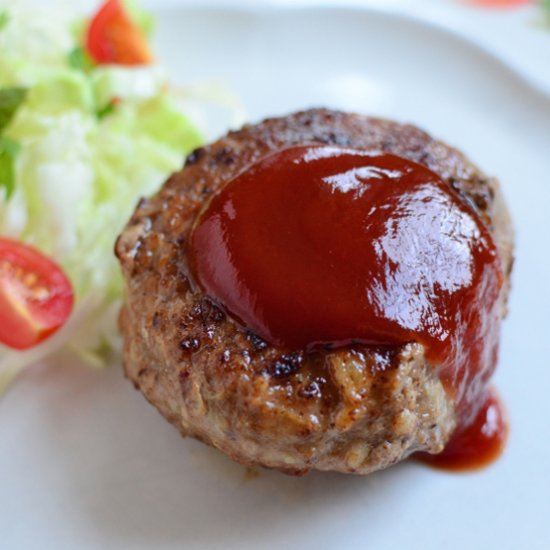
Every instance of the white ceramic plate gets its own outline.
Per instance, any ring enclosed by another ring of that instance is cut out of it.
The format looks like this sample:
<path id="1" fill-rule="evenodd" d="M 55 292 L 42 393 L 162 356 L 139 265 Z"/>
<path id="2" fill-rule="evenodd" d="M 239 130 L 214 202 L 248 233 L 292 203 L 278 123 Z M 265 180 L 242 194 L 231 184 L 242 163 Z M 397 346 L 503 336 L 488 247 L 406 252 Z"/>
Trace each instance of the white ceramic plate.
<path id="1" fill-rule="evenodd" d="M 319 104 L 410 121 L 465 151 L 486 171 L 501 178 L 518 230 L 517 257 L 510 316 L 504 327 L 497 383 L 509 408 L 512 427 L 508 448 L 500 462 L 477 474 L 450 475 L 411 462 L 366 478 L 315 473 L 299 480 L 263 470 L 255 477 L 213 450 L 191 440 L 183 440 L 122 377 L 120 368 L 100 372 L 60 365 L 30 369 L 0 403 L 0 547 L 5 548 L 212 548 L 267 549 L 294 548 L 545 549 L 550 547 L 550 430 L 549 426 L 550 350 L 550 246 L 550 98 L 533 90 L 498 61 L 453 34 L 417 21 L 377 11 L 334 9 L 251 11 L 189 10 L 178 8 L 159 10 L 159 53 L 179 83 L 222 78 L 242 97 L 251 121 Z"/>

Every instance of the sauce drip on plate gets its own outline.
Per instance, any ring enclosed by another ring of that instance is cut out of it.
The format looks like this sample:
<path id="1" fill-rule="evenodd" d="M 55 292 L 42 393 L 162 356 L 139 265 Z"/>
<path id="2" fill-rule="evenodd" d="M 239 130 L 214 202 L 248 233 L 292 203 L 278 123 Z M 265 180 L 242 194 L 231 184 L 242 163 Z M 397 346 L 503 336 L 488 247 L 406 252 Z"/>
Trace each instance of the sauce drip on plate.
<path id="1" fill-rule="evenodd" d="M 189 249 L 190 267 L 198 283 L 244 325 L 268 341 L 289 350 L 355 344 L 383 346 L 419 342 L 425 347 L 427 360 L 438 367 L 440 378 L 455 400 L 460 424 L 456 431 L 475 423 L 488 382 L 496 364 L 500 320 L 498 299 L 503 280 L 500 260 L 490 233 L 478 216 L 439 176 L 423 166 L 398 156 L 322 145 L 292 147 L 266 156 L 224 186 L 202 213 L 193 232 Z"/>
<path id="2" fill-rule="evenodd" d="M 488 465 L 499 457 L 505 446 L 508 433 L 508 426 L 506 414 L 495 390 L 491 388 L 487 390 L 485 397 L 481 401 L 482 405 L 473 421 L 468 426 L 459 426 L 441 454 L 434 455 L 423 453 L 417 453 L 416 458 L 422 462 L 441 469 L 459 471 L 479 469 Z"/>

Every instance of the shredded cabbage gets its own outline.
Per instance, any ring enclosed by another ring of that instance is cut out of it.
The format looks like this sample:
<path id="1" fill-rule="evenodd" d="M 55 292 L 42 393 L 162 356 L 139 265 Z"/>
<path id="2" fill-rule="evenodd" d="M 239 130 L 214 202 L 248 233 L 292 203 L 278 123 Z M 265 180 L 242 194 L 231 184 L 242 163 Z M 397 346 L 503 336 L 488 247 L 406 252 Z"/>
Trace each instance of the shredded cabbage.
<path id="1" fill-rule="evenodd" d="M 0 345 L 0 390 L 24 367 L 60 350 L 73 352 L 93 365 L 103 365 L 110 353 L 121 348 L 116 323 L 123 290 L 118 264 L 112 252 L 114 241 L 140 197 L 155 191 L 170 173 L 181 167 L 185 155 L 203 142 L 201 135 L 181 100 L 181 93 L 169 90 L 165 75 L 159 67 L 90 66 L 78 46 L 73 24 L 65 19 L 57 20 L 51 15 L 9 7 L 11 1 L 0 3 L 0 89 L 20 87 L 28 90 L 24 100 L 2 133 L 2 137 L 19 146 L 14 165 L 15 178 L 12 193 L 0 185 L 0 235 L 13 237 L 34 245 L 57 261 L 66 271 L 73 283 L 77 300 L 75 310 L 66 326 L 56 335 L 32 350 L 17 353 Z M 151 21 L 140 14 L 144 26 Z"/>

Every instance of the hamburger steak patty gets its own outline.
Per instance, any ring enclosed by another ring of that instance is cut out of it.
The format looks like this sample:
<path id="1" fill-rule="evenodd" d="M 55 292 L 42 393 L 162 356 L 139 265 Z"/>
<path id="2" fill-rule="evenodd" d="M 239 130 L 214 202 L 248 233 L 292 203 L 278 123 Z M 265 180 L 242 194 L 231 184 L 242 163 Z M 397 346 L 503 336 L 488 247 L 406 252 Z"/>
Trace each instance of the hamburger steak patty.
<path id="1" fill-rule="evenodd" d="M 416 451 L 441 452 L 456 425 L 454 404 L 439 380 L 437 366 L 426 363 L 424 348 L 416 342 L 393 348 L 354 347 L 292 352 L 270 345 L 234 321 L 190 280 L 185 248 L 195 222 L 211 196 L 227 182 L 268 153 L 301 144 L 328 144 L 392 153 L 424 165 L 442 177 L 477 212 L 490 229 L 502 259 L 506 282 L 500 297 L 504 316 L 512 261 L 511 224 L 496 180 L 487 177 L 459 152 L 410 125 L 322 109 L 315 109 L 250 125 L 190 154 L 182 171 L 173 175 L 153 198 L 142 200 L 116 245 L 127 287 L 127 299 L 119 320 L 125 337 L 124 366 L 127 376 L 154 406 L 185 435 L 193 436 L 217 448 L 245 465 L 261 465 L 300 475 L 314 469 L 366 474 L 393 464 Z"/>

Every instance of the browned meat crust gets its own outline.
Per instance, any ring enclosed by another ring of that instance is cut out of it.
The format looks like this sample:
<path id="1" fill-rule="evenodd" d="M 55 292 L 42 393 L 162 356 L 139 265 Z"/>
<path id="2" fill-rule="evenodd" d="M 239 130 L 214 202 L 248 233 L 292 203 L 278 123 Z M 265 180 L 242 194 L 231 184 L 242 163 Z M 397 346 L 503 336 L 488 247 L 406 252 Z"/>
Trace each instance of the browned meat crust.
<path id="1" fill-rule="evenodd" d="M 233 177 L 267 153 L 297 144 L 323 143 L 390 152 L 423 164 L 442 176 L 464 199 L 472 204 L 491 229 L 500 251 L 507 275 L 511 271 L 512 231 L 496 180 L 487 178 L 459 152 L 436 140 L 413 126 L 322 109 L 316 109 L 248 126 L 190 154 L 183 170 L 172 176 L 154 197 L 142 201 L 115 246 L 127 284 L 127 301 L 120 318 L 125 338 L 124 363 L 126 374 L 156 408 L 185 435 L 190 435 L 218 448 L 242 464 L 266 466 L 297 474 L 316 469 L 365 474 L 392 464 L 421 449 L 433 453 L 441 451 L 455 426 L 454 407 L 438 379 L 437 366 L 426 364 L 423 347 L 412 343 L 397 349 L 374 349 L 358 346 L 352 349 L 326 350 L 310 354 L 285 350 L 269 345 L 233 321 L 189 281 L 185 247 L 194 222 L 211 195 Z M 502 299 L 504 315 L 507 288 Z"/>

